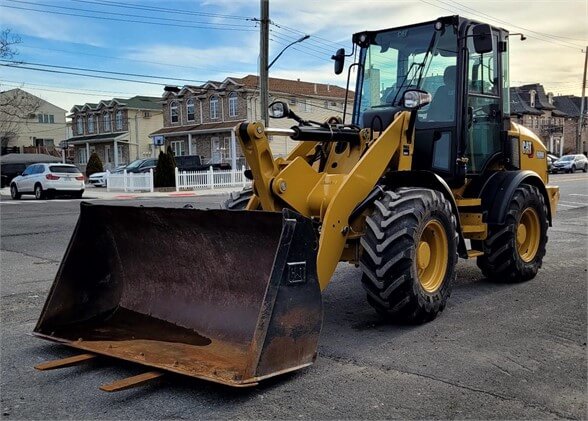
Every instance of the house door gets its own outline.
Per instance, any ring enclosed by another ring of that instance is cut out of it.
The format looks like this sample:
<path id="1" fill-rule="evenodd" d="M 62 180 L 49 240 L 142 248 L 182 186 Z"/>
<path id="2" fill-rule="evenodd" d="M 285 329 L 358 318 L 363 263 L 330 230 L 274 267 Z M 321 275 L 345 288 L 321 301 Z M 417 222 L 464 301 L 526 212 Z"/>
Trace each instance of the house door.
<path id="1" fill-rule="evenodd" d="M 218 137 L 212 137 L 211 141 L 212 143 L 212 163 L 215 164 L 221 163 L 222 159 L 222 153 L 221 149 L 220 138 Z"/>
<path id="2" fill-rule="evenodd" d="M 112 158 L 113 153 L 112 149 L 110 145 L 105 145 L 104 156 L 104 163 L 106 168 L 110 169 L 110 166 L 113 161 L 113 156 Z"/>

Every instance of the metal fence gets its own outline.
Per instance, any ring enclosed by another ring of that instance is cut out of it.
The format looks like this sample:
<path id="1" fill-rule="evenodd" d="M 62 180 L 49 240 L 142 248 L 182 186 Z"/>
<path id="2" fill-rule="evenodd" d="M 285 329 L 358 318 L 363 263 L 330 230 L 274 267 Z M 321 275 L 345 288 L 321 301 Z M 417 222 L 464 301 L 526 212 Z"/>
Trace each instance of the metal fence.
<path id="1" fill-rule="evenodd" d="M 243 165 L 240 170 L 230 169 L 232 170 L 220 170 L 216 171 L 211 167 L 205 171 L 194 171 L 188 172 L 175 169 L 176 191 L 183 189 L 188 189 L 192 190 L 201 189 L 211 189 L 227 187 L 246 187 L 250 182 L 244 175 L 245 168 Z"/>
<path id="2" fill-rule="evenodd" d="M 114 174 L 107 171 L 106 177 L 107 191 L 122 191 L 126 192 L 145 191 L 154 192 L 154 186 L 153 169 L 149 169 L 151 171 L 143 173 L 127 173 L 126 170 L 121 173 Z"/>

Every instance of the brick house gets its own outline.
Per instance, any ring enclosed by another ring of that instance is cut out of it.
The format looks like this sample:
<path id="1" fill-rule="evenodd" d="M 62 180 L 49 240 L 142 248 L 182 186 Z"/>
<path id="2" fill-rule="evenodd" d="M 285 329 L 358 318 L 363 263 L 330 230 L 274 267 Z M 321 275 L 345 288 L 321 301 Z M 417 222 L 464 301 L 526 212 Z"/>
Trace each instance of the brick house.
<path id="1" fill-rule="evenodd" d="M 223 82 L 211 81 L 199 86 L 184 86 L 176 92 L 166 91 L 163 96 L 163 128 L 150 134 L 151 137 L 158 136 L 164 137 L 166 147 L 170 145 L 175 155 L 202 155 L 204 163 L 228 163 L 239 166 L 245 162 L 235 137 L 235 128 L 240 122 L 259 120 L 261 116 L 258 77 L 254 75 L 249 75 L 242 78 L 226 78 Z M 345 89 L 337 86 L 292 80 L 269 78 L 270 102 L 276 100 L 286 100 L 295 112 L 304 118 L 322 121 L 334 115 L 342 115 Z M 295 146 L 295 142 L 286 137 L 277 136 L 270 139 L 274 154 L 281 156 L 285 155 Z M 272 127 L 290 127 L 295 123 L 286 119 L 269 121 Z"/>
<path id="2" fill-rule="evenodd" d="M 575 148 L 575 137 L 571 137 L 565 136 L 567 120 L 566 120 L 567 114 L 555 106 L 553 93 L 546 93 L 544 87 L 540 84 L 529 84 L 524 86 L 510 88 L 510 92 L 511 118 L 516 122 L 523 125 L 535 133 L 543 142 L 551 153 L 561 155 Z"/>
<path id="3" fill-rule="evenodd" d="M 74 163 L 84 170 L 89 157 L 92 152 L 96 152 L 104 164 L 105 169 L 113 169 L 120 165 L 127 164 L 136 159 L 153 156 L 154 152 L 151 141 L 147 135 L 163 124 L 161 105 L 161 97 L 136 96 L 128 99 L 115 98 L 94 103 L 87 103 L 83 105 L 75 105 L 71 110 L 72 136 L 65 141 L 70 148 L 74 146 Z"/>
<path id="4" fill-rule="evenodd" d="M 554 96 L 554 104 L 558 110 L 565 113 L 566 115 L 563 135 L 565 139 L 570 139 L 574 143 L 577 137 L 577 132 L 579 121 L 581 105 L 581 98 L 577 96 L 569 95 L 563 96 Z M 573 148 L 568 150 L 564 149 L 564 153 L 573 152 L 586 154 L 588 150 L 588 120 L 588 112 L 587 108 L 588 104 L 584 103 L 584 117 L 582 125 L 582 129 L 580 135 L 583 147 L 581 151 L 575 151 L 575 144 L 573 144 Z M 568 142 L 566 141 L 566 147 L 568 146 Z"/>

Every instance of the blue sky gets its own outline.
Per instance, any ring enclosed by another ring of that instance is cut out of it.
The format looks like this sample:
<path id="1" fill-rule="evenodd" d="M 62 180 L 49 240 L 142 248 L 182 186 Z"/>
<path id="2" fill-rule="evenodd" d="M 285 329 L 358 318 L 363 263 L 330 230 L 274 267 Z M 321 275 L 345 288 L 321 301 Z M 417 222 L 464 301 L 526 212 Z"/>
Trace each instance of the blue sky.
<path id="1" fill-rule="evenodd" d="M 0 28 L 9 29 L 22 38 L 17 61 L 158 76 L 147 81 L 164 84 L 197 84 L 202 81 L 257 73 L 259 36 L 257 26 L 251 19 L 259 16 L 259 2 L 255 0 L 180 1 L 66 0 L 0 0 Z M 397 26 L 433 19 L 441 15 L 458 14 L 477 18 L 527 35 L 527 41 L 511 41 L 511 63 L 512 85 L 540 82 L 556 94 L 580 94 L 583 55 L 581 50 L 588 42 L 588 0 L 530 1 L 418 0 L 356 1 L 270 0 L 270 16 L 273 22 L 270 37 L 270 60 L 288 43 L 308 33 L 311 38 L 287 51 L 271 69 L 270 76 L 345 85 L 345 76 L 333 75 L 330 57 L 339 46 L 349 48 L 351 34 L 357 31 Z M 162 86 L 0 67 L 0 90 L 20 86 L 68 110 L 74 105 L 114 97 L 127 97 L 139 94 L 161 96 Z M 61 71 L 78 71 L 54 68 Z"/>

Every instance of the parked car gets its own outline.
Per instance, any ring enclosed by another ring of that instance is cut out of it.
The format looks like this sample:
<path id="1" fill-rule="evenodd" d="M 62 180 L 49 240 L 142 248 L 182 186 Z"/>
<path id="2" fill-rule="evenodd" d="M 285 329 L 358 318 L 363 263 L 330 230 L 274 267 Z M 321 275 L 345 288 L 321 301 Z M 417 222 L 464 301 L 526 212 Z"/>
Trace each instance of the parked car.
<path id="1" fill-rule="evenodd" d="M 212 159 L 204 162 L 203 156 L 199 155 L 184 155 L 174 157 L 176 165 L 179 171 L 203 171 L 208 170 L 211 166 L 215 170 L 230 170 L 232 166 L 228 163 L 212 163 Z"/>
<path id="2" fill-rule="evenodd" d="M 155 158 L 149 158 L 145 159 L 140 159 L 136 160 L 125 166 L 120 166 L 110 173 L 121 173 L 126 170 L 128 174 L 129 173 L 142 173 L 147 172 L 151 169 L 155 170 L 158 160 Z M 92 174 L 88 179 L 88 182 L 93 185 L 97 187 L 106 187 L 106 178 L 107 172 L 100 172 Z"/>
<path id="3" fill-rule="evenodd" d="M 560 158 L 555 155 L 547 153 L 547 161 L 548 171 L 551 171 L 552 166 L 553 162 L 557 161 Z"/>
<path id="4" fill-rule="evenodd" d="M 588 172 L 588 159 L 584 155 L 578 154 L 573 155 L 566 155 L 560 158 L 556 161 L 552 163 L 551 170 L 552 173 L 565 172 L 572 173 L 578 170 L 582 170 L 584 172 Z"/>
<path id="5" fill-rule="evenodd" d="M 88 178 L 88 183 L 96 187 L 106 187 L 106 179 L 107 173 L 105 170 L 104 172 L 100 172 L 94 173 L 89 177 Z M 112 173 L 119 173 L 123 172 L 127 165 L 123 165 L 118 167 L 113 171 L 110 172 Z"/>
<path id="6" fill-rule="evenodd" d="M 71 164 L 45 163 L 39 163 L 28 166 L 21 175 L 14 178 L 10 184 L 11 197 L 19 200 L 22 194 L 32 194 L 37 199 L 53 198 L 56 194 L 67 194 L 81 199 L 85 188 L 84 177 L 81 172 L 76 166 Z"/>

